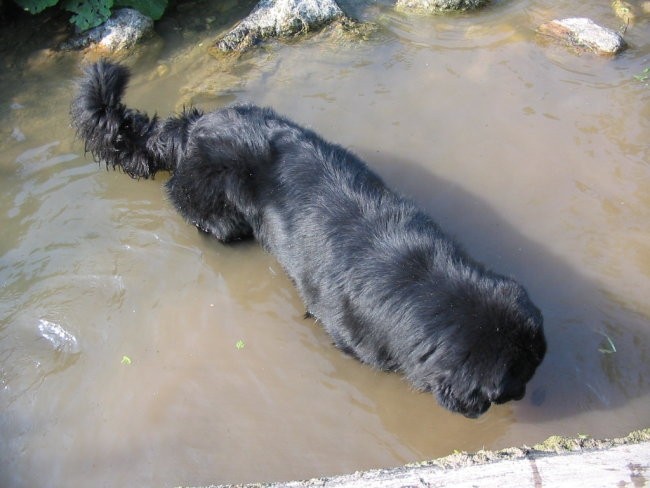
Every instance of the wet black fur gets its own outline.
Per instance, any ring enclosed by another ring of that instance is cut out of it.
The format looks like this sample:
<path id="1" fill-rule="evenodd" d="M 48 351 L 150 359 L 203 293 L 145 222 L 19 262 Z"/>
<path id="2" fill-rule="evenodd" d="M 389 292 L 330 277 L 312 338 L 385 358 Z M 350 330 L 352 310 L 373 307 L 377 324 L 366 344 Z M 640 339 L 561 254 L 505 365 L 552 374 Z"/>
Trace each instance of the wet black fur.
<path id="1" fill-rule="evenodd" d="M 103 61 L 88 68 L 72 105 L 72 121 L 94 158 L 135 178 L 147 178 L 162 170 L 172 173 L 166 187 L 172 202 L 188 221 L 224 242 L 252 237 L 277 258 L 297 287 L 309 313 L 321 323 L 341 350 L 378 369 L 401 372 L 419 390 L 431 391 L 445 408 L 476 418 L 494 404 L 522 398 L 527 384 L 546 352 L 541 315 L 519 283 L 491 271 L 470 258 L 433 220 L 409 201 L 394 193 L 356 156 L 268 109 L 249 105 L 235 106 L 204 114 L 194 109 L 163 121 L 127 108 L 120 102 L 130 75 L 126 68 Z"/>

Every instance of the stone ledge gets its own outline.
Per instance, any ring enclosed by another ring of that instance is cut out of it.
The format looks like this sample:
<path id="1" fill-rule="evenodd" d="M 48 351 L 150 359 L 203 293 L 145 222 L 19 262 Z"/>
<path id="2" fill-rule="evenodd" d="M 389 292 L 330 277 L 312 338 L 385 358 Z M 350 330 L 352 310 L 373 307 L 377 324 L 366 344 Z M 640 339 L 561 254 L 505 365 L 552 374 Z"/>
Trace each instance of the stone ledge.
<path id="1" fill-rule="evenodd" d="M 583 436 L 574 439 L 554 436 L 533 447 L 510 448 L 498 451 L 479 451 L 473 454 L 457 453 L 443 458 L 396 468 L 372 470 L 340 476 L 282 483 L 265 483 L 242 485 L 213 485 L 209 488 L 292 488 L 315 487 L 340 488 L 359 488 L 371 486 L 381 488 L 451 486 L 455 488 L 476 487 L 522 488 L 547 486 L 560 487 L 588 486 L 592 487 L 631 486 L 647 486 L 650 482 L 650 428 L 634 432 L 623 438 L 598 440 Z"/>

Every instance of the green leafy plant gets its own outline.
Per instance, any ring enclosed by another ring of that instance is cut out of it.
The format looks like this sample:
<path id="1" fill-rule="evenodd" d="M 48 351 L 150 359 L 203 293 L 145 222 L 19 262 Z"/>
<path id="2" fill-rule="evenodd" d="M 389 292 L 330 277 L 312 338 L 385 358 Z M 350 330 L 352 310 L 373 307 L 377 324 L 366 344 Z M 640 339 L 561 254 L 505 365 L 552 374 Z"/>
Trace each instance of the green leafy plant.
<path id="1" fill-rule="evenodd" d="M 113 0 L 63 0 L 60 6 L 66 10 L 73 13 L 70 20 L 80 31 L 84 31 L 105 22 L 110 16 L 113 5 Z"/>
<path id="2" fill-rule="evenodd" d="M 117 8 L 126 7 L 133 8 L 150 17 L 155 21 L 161 18 L 167 6 L 168 0 L 13 0 L 21 7 L 32 14 L 36 14 L 41 12 L 47 8 L 57 5 L 61 8 L 72 13 L 70 22 L 76 26 L 78 30 L 84 31 L 101 24 L 107 20 L 110 16 L 113 8 Z"/>

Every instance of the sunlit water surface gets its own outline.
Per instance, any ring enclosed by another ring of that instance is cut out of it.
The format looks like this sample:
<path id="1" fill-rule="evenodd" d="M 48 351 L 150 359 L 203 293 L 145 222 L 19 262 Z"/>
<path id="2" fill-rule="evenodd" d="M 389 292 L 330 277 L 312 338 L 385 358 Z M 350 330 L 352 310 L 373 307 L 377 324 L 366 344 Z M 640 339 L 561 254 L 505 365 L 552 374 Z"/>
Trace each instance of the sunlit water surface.
<path id="1" fill-rule="evenodd" d="M 399 376 L 376 372 L 337 351 L 319 325 L 303 318 L 304 307 L 277 262 L 252 243 L 224 246 L 201 235 L 175 213 L 162 190 L 165 174 L 152 181 L 135 181 L 94 164 L 69 126 L 68 109 L 81 59 L 75 55 L 52 58 L 32 49 L 47 46 L 46 38 L 3 53 L 0 92 L 0 486 L 163 486 L 295 479 L 398 465 L 468 450 L 537 443 L 551 434 L 617 436 L 650 425 L 650 86 L 635 77 L 650 65 L 650 19 L 641 18 L 627 28 L 628 51 L 613 60 L 572 53 L 537 39 L 534 27 L 550 18 L 583 15 L 615 29 L 621 27 L 608 2 L 501 1 L 476 14 L 445 17 L 410 17 L 395 13 L 388 2 L 343 2 L 353 16 L 378 23 L 377 31 L 363 42 L 319 36 L 298 42 L 270 43 L 232 63 L 208 57 L 206 47 L 243 12 L 197 4 L 200 21 L 174 12 L 157 26 L 161 36 L 132 65 L 135 74 L 126 100 L 131 106 L 165 115 L 191 102 L 208 109 L 243 100 L 270 106 L 362 156 L 392 186 L 417 201 L 475 256 L 495 269 L 521 280 L 544 313 L 549 352 L 522 401 L 495 407 L 477 421 L 443 411 L 431 396 L 414 392 Z"/>

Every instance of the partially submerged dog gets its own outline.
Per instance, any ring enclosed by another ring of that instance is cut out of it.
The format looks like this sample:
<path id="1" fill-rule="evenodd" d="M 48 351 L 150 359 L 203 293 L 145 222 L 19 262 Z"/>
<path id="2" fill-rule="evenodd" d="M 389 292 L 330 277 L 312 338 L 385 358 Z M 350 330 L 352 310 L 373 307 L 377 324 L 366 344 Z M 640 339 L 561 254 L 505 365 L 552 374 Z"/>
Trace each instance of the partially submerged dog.
<path id="1" fill-rule="evenodd" d="M 72 122 L 94 158 L 135 178 L 150 178 L 159 170 L 172 173 L 166 187 L 175 208 L 191 223 L 225 243 L 254 236 L 266 251 L 274 255 L 294 282 L 310 314 L 321 323 L 341 350 L 378 369 L 403 373 L 418 390 L 431 391 L 445 408 L 472 418 L 483 414 L 491 404 L 521 399 L 546 350 L 541 315 L 521 285 L 511 279 L 494 273 L 470 258 L 433 220 L 409 201 L 394 193 L 356 156 L 268 109 L 249 105 L 235 106 L 204 114 L 195 108 L 163 121 L 128 108 L 121 101 L 130 75 L 126 67 L 102 61 L 87 68 L 71 108 Z"/>

